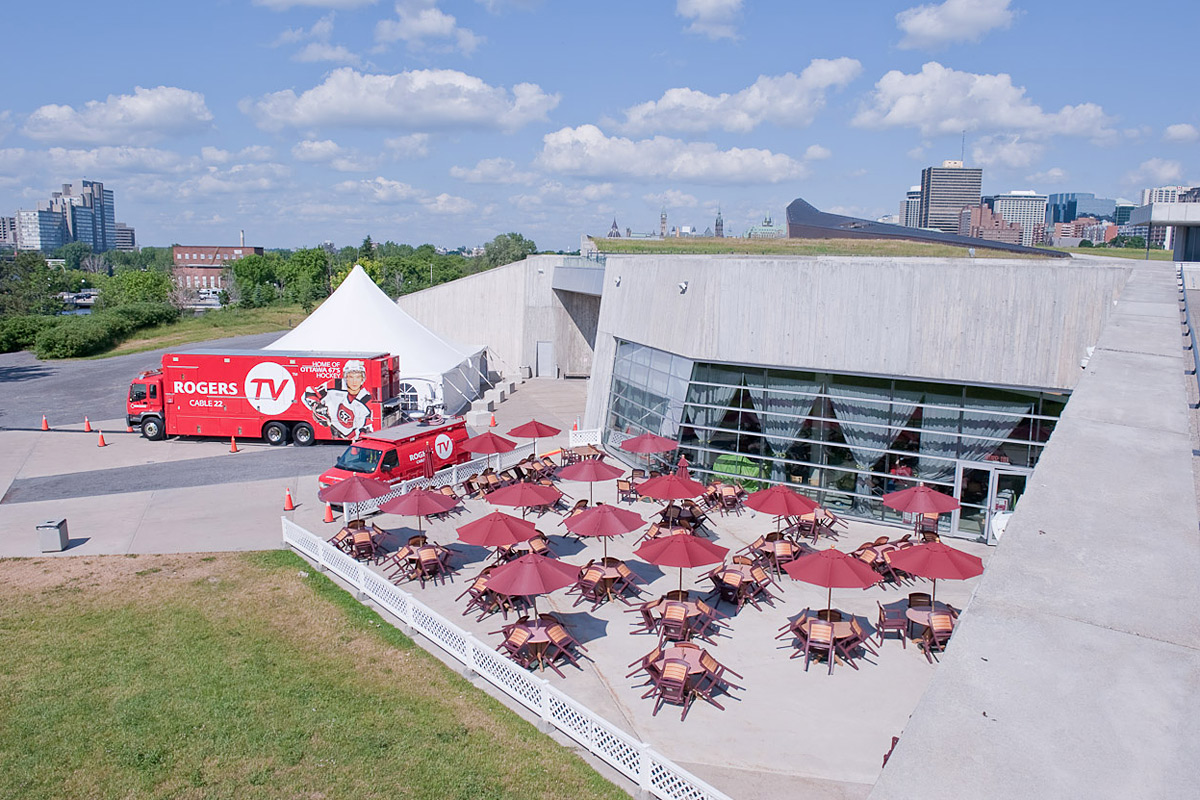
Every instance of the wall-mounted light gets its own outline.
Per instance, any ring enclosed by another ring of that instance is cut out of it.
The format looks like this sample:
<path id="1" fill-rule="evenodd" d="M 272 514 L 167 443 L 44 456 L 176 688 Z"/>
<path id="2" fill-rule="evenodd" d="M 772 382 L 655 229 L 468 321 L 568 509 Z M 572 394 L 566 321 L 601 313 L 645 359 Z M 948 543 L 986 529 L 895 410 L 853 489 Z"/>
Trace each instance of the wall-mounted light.
<path id="1" fill-rule="evenodd" d="M 619 274 L 618 276 L 615 276 L 614 281 L 615 286 L 620 286 L 622 278 Z"/>
<path id="2" fill-rule="evenodd" d="M 688 281 L 683 281 L 678 284 L 679 290 L 681 294 L 686 293 L 689 285 Z"/>
<path id="3" fill-rule="evenodd" d="M 540 274 L 544 274 L 544 268 L 540 267 L 537 268 L 537 273 Z"/>

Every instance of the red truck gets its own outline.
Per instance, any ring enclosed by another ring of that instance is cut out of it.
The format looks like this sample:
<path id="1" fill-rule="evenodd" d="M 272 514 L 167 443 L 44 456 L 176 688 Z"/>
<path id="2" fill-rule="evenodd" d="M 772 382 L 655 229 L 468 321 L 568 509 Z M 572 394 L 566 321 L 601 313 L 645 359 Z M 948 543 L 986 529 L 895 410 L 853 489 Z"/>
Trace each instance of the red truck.
<path id="1" fill-rule="evenodd" d="M 290 440 L 304 447 L 318 440 L 345 440 L 371 433 L 400 419 L 398 359 L 388 354 L 326 353 L 251 350 L 200 350 L 163 355 L 161 368 L 139 374 L 130 384 L 127 402 L 127 424 L 140 427 L 142 435 L 154 441 L 169 435 L 264 438 L 272 445 L 284 445 Z"/>
<path id="2" fill-rule="evenodd" d="M 319 486 L 323 489 L 355 474 L 394 484 L 420 476 L 428 469 L 431 473 L 453 464 L 465 463 L 472 457 L 461 445 L 469 437 L 464 418 L 458 417 L 431 424 L 408 422 L 366 435 L 350 445 L 338 459 L 335 466 L 319 476 Z M 432 466 L 426 467 L 426 458 L 432 459 Z"/>

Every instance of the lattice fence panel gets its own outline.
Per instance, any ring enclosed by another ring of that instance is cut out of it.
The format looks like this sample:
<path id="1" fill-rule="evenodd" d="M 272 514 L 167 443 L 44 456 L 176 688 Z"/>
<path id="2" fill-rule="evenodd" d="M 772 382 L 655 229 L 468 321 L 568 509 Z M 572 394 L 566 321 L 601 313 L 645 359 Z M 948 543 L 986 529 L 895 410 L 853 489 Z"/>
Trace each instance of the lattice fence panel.
<path id="1" fill-rule="evenodd" d="M 540 711 L 543 685 L 525 669 L 498 652 L 477 647 L 474 654 L 476 671 L 498 687 L 531 709 Z"/>

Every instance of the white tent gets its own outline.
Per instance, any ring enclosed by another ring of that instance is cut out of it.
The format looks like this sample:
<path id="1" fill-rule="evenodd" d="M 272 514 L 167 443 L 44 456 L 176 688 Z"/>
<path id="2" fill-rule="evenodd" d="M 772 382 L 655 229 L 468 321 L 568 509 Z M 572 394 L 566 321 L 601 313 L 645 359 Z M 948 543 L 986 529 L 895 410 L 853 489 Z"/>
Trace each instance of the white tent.
<path id="1" fill-rule="evenodd" d="M 442 403 L 447 413 L 460 414 L 482 391 L 486 378 L 485 348 L 464 348 L 442 339 L 399 308 L 372 280 L 361 266 L 355 265 L 351 272 L 331 295 L 300 324 L 264 349 L 312 352 L 386 352 L 398 357 L 405 408 L 424 409 L 428 404 Z"/>

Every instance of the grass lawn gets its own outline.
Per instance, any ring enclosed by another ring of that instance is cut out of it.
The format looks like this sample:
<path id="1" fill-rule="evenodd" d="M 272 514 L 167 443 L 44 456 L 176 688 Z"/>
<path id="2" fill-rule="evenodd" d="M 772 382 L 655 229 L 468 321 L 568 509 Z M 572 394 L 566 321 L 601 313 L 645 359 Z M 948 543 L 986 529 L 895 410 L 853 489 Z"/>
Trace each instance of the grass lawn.
<path id="1" fill-rule="evenodd" d="M 184 316 L 177 322 L 145 329 L 137 332 L 131 337 L 112 349 L 93 358 L 103 358 L 213 339 L 285 330 L 295 325 L 307 316 L 300 306 L 273 306 L 265 308 L 245 309 L 229 308 L 205 312 L 194 316 Z"/>
<path id="2" fill-rule="evenodd" d="M 703 238 L 650 240 L 592 238 L 600 252 L 616 254 L 650 254 L 654 253 L 691 254 L 783 255 L 804 256 L 835 255 L 848 256 L 910 256 L 966 258 L 969 254 L 967 248 L 947 245 L 884 239 L 785 239 Z M 1036 258 L 1037 256 L 1020 255 L 978 248 L 975 256 L 979 258 Z"/>
<path id="3" fill-rule="evenodd" d="M 1146 250 L 1142 248 L 1048 248 L 1076 254 L 1100 257 L 1110 257 L 1142 260 L 1146 260 Z M 1160 261 L 1173 261 L 1173 252 L 1168 250 L 1153 249 L 1149 250 L 1149 260 Z"/>
<path id="4" fill-rule="evenodd" d="M 573 755 L 440 663 L 289 551 L 263 553 L 9 560 L 0 565 L 0 629 L 5 649 L 0 675 L 0 797 L 141 798 L 485 798 L 622 798 L 628 796 Z"/>

